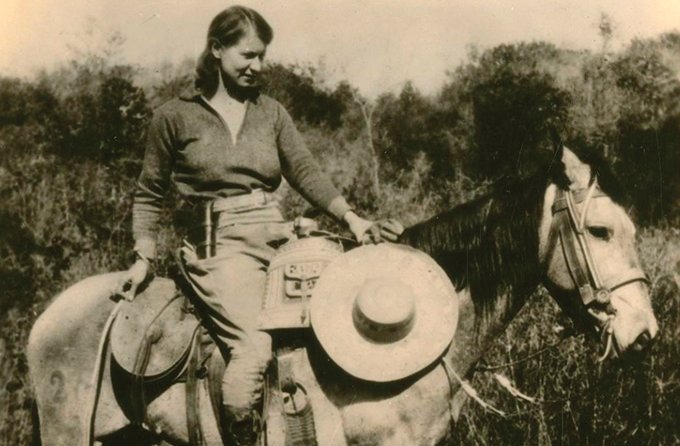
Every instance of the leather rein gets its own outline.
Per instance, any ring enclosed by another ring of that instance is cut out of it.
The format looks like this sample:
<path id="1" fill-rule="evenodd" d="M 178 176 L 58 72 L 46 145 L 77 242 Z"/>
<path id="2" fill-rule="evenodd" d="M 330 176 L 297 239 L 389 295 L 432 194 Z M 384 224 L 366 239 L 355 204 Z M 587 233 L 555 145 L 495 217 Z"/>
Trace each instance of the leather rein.
<path id="1" fill-rule="evenodd" d="M 570 274 L 578 292 L 581 300 L 589 315 L 596 320 L 596 328 L 606 340 L 606 347 L 603 356 L 598 360 L 603 361 L 609 354 L 611 350 L 613 338 L 612 322 L 616 316 L 616 311 L 611 303 L 611 296 L 613 291 L 636 282 L 643 282 L 649 284 L 649 279 L 639 267 L 632 267 L 612 276 L 603 278 L 593 258 L 589 240 L 587 235 L 586 216 L 592 200 L 609 197 L 599 189 L 596 178 L 586 191 L 578 193 L 568 190 L 558 189 L 552 208 L 554 230 L 558 233 L 564 257 Z M 580 214 L 576 206 L 582 203 Z"/>

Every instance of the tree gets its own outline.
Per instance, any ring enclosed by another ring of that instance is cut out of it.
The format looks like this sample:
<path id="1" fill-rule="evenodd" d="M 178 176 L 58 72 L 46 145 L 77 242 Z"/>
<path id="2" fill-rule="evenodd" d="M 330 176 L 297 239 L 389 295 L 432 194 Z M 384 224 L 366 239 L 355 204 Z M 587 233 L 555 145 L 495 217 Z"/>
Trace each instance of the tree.
<path id="1" fill-rule="evenodd" d="M 474 110 L 475 135 L 477 144 L 477 171 L 484 177 L 491 178 L 518 173 L 523 174 L 533 171 L 542 157 L 538 156 L 550 125 L 560 126 L 565 120 L 570 99 L 568 94 L 555 85 L 555 81 L 550 75 L 538 72 L 515 72 L 508 67 L 501 67 L 491 77 L 475 86 L 472 91 L 472 99 Z"/>
<path id="2" fill-rule="evenodd" d="M 270 63 L 264 75 L 264 91 L 282 103 L 295 120 L 314 126 L 326 126 L 331 129 L 336 129 L 342 124 L 342 116 L 346 109 L 347 104 L 329 89 L 321 86 L 316 78 L 316 70 L 310 66 L 291 65 L 287 66 L 279 63 Z"/>
<path id="3" fill-rule="evenodd" d="M 559 84 L 557 76 L 564 76 L 562 66 L 565 55 L 553 45 L 542 42 L 534 42 L 498 46 L 481 52 L 475 49 L 470 55 L 470 62 L 449 73 L 449 81 L 438 96 L 441 118 L 447 131 L 448 150 L 457 165 L 462 165 L 469 176 L 479 179 L 493 179 L 506 175 L 525 174 L 534 170 L 541 157 L 547 125 L 565 125 L 572 96 Z"/>
<path id="4" fill-rule="evenodd" d="M 380 111 L 376 124 L 378 133 L 377 142 L 377 149 L 386 164 L 396 171 L 408 169 L 421 154 L 425 155 L 427 162 L 432 165 L 431 175 L 451 178 L 453 161 L 449 138 L 450 129 L 456 125 L 457 115 L 442 108 L 431 98 L 426 97 L 417 90 L 411 82 L 406 82 L 398 96 L 390 93 L 380 97 L 376 106 Z"/>
<path id="5" fill-rule="evenodd" d="M 622 96 L 621 112 L 617 124 L 617 168 L 628 181 L 637 208 L 643 220 L 650 222 L 680 215 L 680 180 L 677 174 L 680 163 L 680 110 L 677 103 L 680 99 L 680 82 L 674 69 L 667 64 L 664 53 L 672 39 L 663 38 L 659 40 L 635 40 L 625 53 L 614 62 L 612 68 L 616 77 L 616 85 Z"/>
<path id="6" fill-rule="evenodd" d="M 376 106 L 368 100 L 362 98 L 355 94 L 354 98 L 360 109 L 365 124 L 367 147 L 371 159 L 372 171 L 372 179 L 373 191 L 376 196 L 379 195 L 381 190 L 379 173 L 380 169 L 380 161 L 374 145 L 373 128 L 373 116 Z"/>

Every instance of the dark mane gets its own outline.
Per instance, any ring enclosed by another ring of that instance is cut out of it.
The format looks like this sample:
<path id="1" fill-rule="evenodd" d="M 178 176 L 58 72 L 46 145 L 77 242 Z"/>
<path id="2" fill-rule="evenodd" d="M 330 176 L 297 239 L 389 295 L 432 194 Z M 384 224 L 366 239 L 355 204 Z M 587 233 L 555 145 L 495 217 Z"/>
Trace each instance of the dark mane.
<path id="1" fill-rule="evenodd" d="M 519 181 L 497 183 L 490 194 L 461 205 L 406 229 L 399 240 L 432 256 L 447 273 L 458 290 L 468 286 L 478 315 L 488 314 L 503 294 L 509 293 L 511 299 L 524 298 L 535 289 L 540 279 L 538 252 L 538 236 L 544 193 L 549 181 L 544 171 L 542 175 Z"/>
<path id="2" fill-rule="evenodd" d="M 556 150 L 538 173 L 526 179 L 511 181 L 506 180 L 496 183 L 491 193 L 447 211 L 406 229 L 400 238 L 401 242 L 428 253 L 444 269 L 458 290 L 468 286 L 478 316 L 485 315 L 494 307 L 500 296 L 507 294 L 510 298 L 510 305 L 533 291 L 540 280 L 540 269 L 538 255 L 538 234 L 543 204 L 544 193 L 549 182 L 566 189 L 569 185 L 562 162 L 560 149 Z M 602 148 L 593 145 L 582 138 L 573 136 L 564 140 L 566 146 L 575 153 L 580 160 L 590 165 L 602 191 L 618 204 L 626 207 L 629 200 L 603 154 Z"/>

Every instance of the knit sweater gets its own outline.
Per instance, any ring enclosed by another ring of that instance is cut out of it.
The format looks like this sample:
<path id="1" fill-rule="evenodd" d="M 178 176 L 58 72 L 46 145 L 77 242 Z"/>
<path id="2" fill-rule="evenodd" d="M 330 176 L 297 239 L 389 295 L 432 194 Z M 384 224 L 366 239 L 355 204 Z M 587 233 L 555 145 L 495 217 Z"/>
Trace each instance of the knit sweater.
<path id="1" fill-rule="evenodd" d="M 245 115 L 234 144 L 227 124 L 200 95 L 184 95 L 161 106 L 154 113 L 148 132 L 148 140 L 141 174 L 138 180 L 133 205 L 133 234 L 135 238 L 135 250 L 145 257 L 154 258 L 156 253 L 156 235 L 163 199 L 172 184 L 189 205 L 212 199 L 245 194 L 257 189 L 272 192 L 280 185 L 283 177 L 312 204 L 328 212 L 340 220 L 350 207 L 313 158 L 288 113 L 277 101 L 264 95 L 248 100 Z"/>

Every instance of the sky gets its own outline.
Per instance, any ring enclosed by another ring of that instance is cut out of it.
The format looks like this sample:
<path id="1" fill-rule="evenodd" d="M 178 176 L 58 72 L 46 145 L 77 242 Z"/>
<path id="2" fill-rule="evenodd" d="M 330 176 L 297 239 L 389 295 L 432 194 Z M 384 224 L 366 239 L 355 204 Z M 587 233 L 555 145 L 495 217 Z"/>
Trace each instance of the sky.
<path id="1" fill-rule="evenodd" d="M 680 30 L 680 0 L 322 0 L 241 0 L 238 4 L 254 7 L 267 19 L 274 29 L 275 37 L 268 51 L 268 58 L 285 63 L 310 63 L 323 66 L 325 75 L 331 82 L 346 79 L 368 96 L 399 88 L 409 79 L 424 92 L 433 92 L 445 81 L 446 73 L 466 59 L 469 49 L 473 46 L 483 49 L 502 43 L 521 41 L 545 40 L 570 49 L 597 49 L 602 44 L 596 28 L 602 13 L 609 14 L 615 26 L 612 47 L 621 47 L 635 37 L 651 37 L 667 31 Z M 80 51 L 101 51 L 108 36 L 117 31 L 124 39 L 115 61 L 150 67 L 196 57 L 203 48 L 208 25 L 215 14 L 233 3 L 227 1 L 197 0 L 2 0 L 0 7 L 0 76 L 28 76 L 40 69 L 53 67 L 71 59 Z"/>

